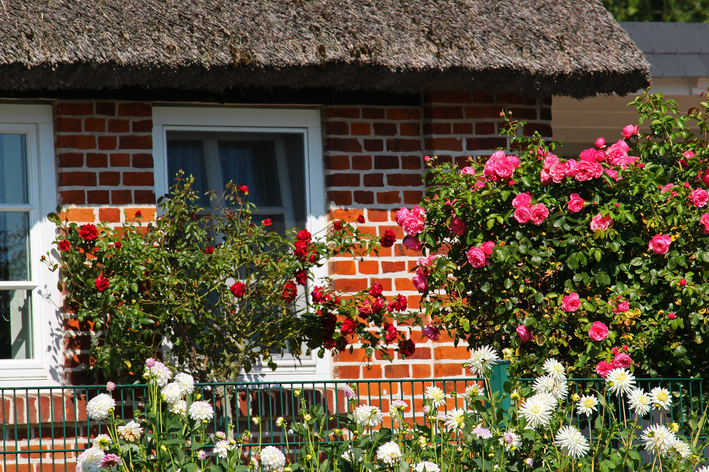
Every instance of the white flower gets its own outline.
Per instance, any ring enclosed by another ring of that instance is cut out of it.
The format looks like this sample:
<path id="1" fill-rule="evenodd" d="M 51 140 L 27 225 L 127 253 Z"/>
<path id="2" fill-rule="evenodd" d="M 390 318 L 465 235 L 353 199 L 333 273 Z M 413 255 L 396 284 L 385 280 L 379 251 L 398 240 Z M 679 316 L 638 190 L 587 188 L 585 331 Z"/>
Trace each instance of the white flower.
<path id="1" fill-rule="evenodd" d="M 484 396 L 484 388 L 480 386 L 476 383 L 476 384 L 471 385 L 466 388 L 464 393 L 464 397 L 467 402 L 472 403 L 477 396 Z"/>
<path id="2" fill-rule="evenodd" d="M 623 395 L 629 393 L 631 389 L 635 386 L 635 377 L 628 370 L 621 368 L 616 368 L 609 372 L 606 377 L 606 382 L 611 393 Z"/>
<path id="3" fill-rule="evenodd" d="M 677 438 L 674 439 L 668 452 L 677 454 L 681 459 L 685 459 L 691 455 L 691 449 L 689 444 Z"/>
<path id="4" fill-rule="evenodd" d="M 651 425 L 643 431 L 641 438 L 645 446 L 645 450 L 649 450 L 654 454 L 664 455 L 670 448 L 673 444 L 676 438 L 674 433 L 665 425 Z"/>
<path id="5" fill-rule="evenodd" d="M 398 463 L 402 456 L 400 449 L 397 443 L 391 441 L 384 444 L 377 449 L 377 453 L 376 458 L 389 466 L 393 466 Z"/>
<path id="6" fill-rule="evenodd" d="M 110 436 L 106 434 L 99 434 L 93 439 L 91 441 L 93 447 L 98 448 L 104 451 L 108 449 L 113 442 Z"/>
<path id="7" fill-rule="evenodd" d="M 162 387 L 165 386 L 172 377 L 172 371 L 160 361 L 155 361 L 153 367 L 146 367 L 146 372 L 149 378 L 154 379 L 158 386 Z"/>
<path id="8" fill-rule="evenodd" d="M 261 451 L 260 458 L 264 471 L 269 472 L 280 470 L 285 466 L 286 459 L 284 455 L 280 450 L 275 447 L 271 446 L 267 446 Z"/>
<path id="9" fill-rule="evenodd" d="M 415 472 L 440 472 L 440 467 L 436 464 L 432 462 L 426 461 L 413 464 L 413 468 Z"/>
<path id="10" fill-rule="evenodd" d="M 184 416 L 186 415 L 187 408 L 186 405 L 186 401 L 184 400 L 179 400 L 170 405 L 170 412 L 177 415 Z"/>
<path id="11" fill-rule="evenodd" d="M 214 412 L 212 406 L 208 402 L 204 401 L 196 401 L 191 404 L 189 410 L 189 416 L 195 421 L 212 420 Z"/>
<path id="12" fill-rule="evenodd" d="M 171 382 L 162 388 L 161 393 L 162 398 L 169 404 L 172 404 L 182 399 L 183 395 L 183 391 L 180 385 L 176 382 Z"/>
<path id="13" fill-rule="evenodd" d="M 587 417 L 592 415 L 592 414 L 596 409 L 598 402 L 597 398 L 595 396 L 583 395 L 577 403 L 577 408 L 578 414 L 585 414 Z"/>
<path id="14" fill-rule="evenodd" d="M 78 472 L 101 472 L 100 464 L 105 456 L 104 451 L 97 447 L 93 447 L 84 451 L 78 456 L 76 470 Z"/>
<path id="15" fill-rule="evenodd" d="M 641 417 L 645 416 L 651 409 L 651 398 L 646 394 L 642 388 L 632 388 L 628 394 L 629 408 Z"/>
<path id="16" fill-rule="evenodd" d="M 489 429 L 482 427 L 477 427 L 473 429 L 472 433 L 481 439 L 488 439 L 492 437 L 492 434 Z"/>
<path id="17" fill-rule="evenodd" d="M 699 468 L 694 472 L 709 472 L 709 466 L 704 466 Z"/>
<path id="18" fill-rule="evenodd" d="M 548 394 L 559 400 L 565 399 L 568 393 L 568 386 L 565 379 L 561 382 L 557 382 L 550 374 L 536 378 L 534 385 L 534 389 L 537 393 Z"/>
<path id="19" fill-rule="evenodd" d="M 566 382 L 567 378 L 565 368 L 561 363 L 554 359 L 550 358 L 545 361 L 543 365 L 543 368 L 548 375 L 550 376 L 558 383 Z"/>
<path id="20" fill-rule="evenodd" d="M 527 429 L 533 429 L 539 426 L 546 426 L 549 422 L 553 412 L 556 407 L 556 402 L 554 398 L 547 394 L 537 394 L 526 399 L 519 409 L 519 413 L 527 420 Z"/>
<path id="21" fill-rule="evenodd" d="M 132 420 L 124 426 L 118 426 L 117 430 L 119 435 L 125 440 L 129 442 L 134 442 L 138 440 L 141 436 L 143 432 L 142 428 L 139 424 Z"/>
<path id="22" fill-rule="evenodd" d="M 400 410 L 404 410 L 405 409 L 409 406 L 407 402 L 401 399 L 397 399 L 393 401 L 391 405 L 395 408 Z"/>
<path id="23" fill-rule="evenodd" d="M 448 412 L 446 419 L 446 425 L 451 431 L 458 432 L 462 430 L 465 424 L 465 413 L 463 409 L 453 409 Z"/>
<path id="24" fill-rule="evenodd" d="M 437 408 L 442 405 L 445 401 L 445 395 L 443 391 L 439 387 L 433 386 L 428 386 L 425 392 L 425 399 L 429 400 L 433 408 Z"/>
<path id="25" fill-rule="evenodd" d="M 506 451 L 514 450 L 518 449 L 521 445 L 521 438 L 518 434 L 513 431 L 508 431 L 504 433 L 503 437 L 499 439 L 499 443 L 502 445 L 504 444 Z"/>
<path id="26" fill-rule="evenodd" d="M 666 388 L 656 387 L 651 390 L 650 395 L 650 399 L 653 405 L 657 408 L 661 408 L 664 410 L 669 410 L 672 400 L 670 393 Z"/>
<path id="27" fill-rule="evenodd" d="M 559 446 L 563 452 L 575 459 L 585 456 L 589 450 L 589 442 L 581 433 L 578 429 L 573 426 L 565 426 L 560 428 L 555 437 L 555 444 Z"/>
<path id="28" fill-rule="evenodd" d="M 87 413 L 90 419 L 101 421 L 102 420 L 106 420 L 109 416 L 111 412 L 115 407 L 115 401 L 109 394 L 103 393 L 98 395 L 89 401 L 86 406 Z"/>
<path id="29" fill-rule="evenodd" d="M 226 440 L 219 440 L 214 446 L 213 450 L 214 454 L 221 458 L 226 459 L 228 455 L 228 452 L 234 448 L 234 446 L 230 444 L 230 442 Z"/>
<path id="30" fill-rule="evenodd" d="M 500 360 L 496 352 L 489 346 L 484 346 L 472 351 L 470 360 L 468 362 L 469 371 L 479 376 L 484 376 L 492 367 L 495 364 Z"/>
<path id="31" fill-rule="evenodd" d="M 190 374 L 184 373 L 179 373 L 175 375 L 174 381 L 179 385 L 182 390 L 183 394 L 189 394 L 193 393 L 194 389 L 194 378 Z"/>
<path id="32" fill-rule="evenodd" d="M 354 413 L 355 421 L 360 425 L 374 427 L 378 425 L 383 419 L 383 414 L 378 408 L 366 405 L 361 405 L 355 409 Z"/>

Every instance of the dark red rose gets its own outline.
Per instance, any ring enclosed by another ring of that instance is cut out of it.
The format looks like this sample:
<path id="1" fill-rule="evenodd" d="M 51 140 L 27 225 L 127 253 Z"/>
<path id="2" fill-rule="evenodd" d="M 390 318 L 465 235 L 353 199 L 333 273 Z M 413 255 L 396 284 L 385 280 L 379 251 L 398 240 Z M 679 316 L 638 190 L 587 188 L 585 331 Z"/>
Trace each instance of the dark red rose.
<path id="1" fill-rule="evenodd" d="M 68 240 L 61 240 L 57 245 L 59 251 L 63 252 L 67 252 L 71 249 L 71 245 Z"/>
<path id="2" fill-rule="evenodd" d="M 295 272 L 295 276 L 296 282 L 300 285 L 305 286 L 306 283 L 308 279 L 308 273 L 305 269 L 300 269 Z"/>
<path id="3" fill-rule="evenodd" d="M 411 339 L 407 339 L 398 343 L 399 352 L 405 357 L 409 357 L 413 355 L 415 351 L 415 345 Z"/>
<path id="4" fill-rule="evenodd" d="M 396 241 L 396 235 L 394 231 L 390 229 L 386 229 L 384 234 L 381 240 L 381 246 L 387 248 L 392 247 Z"/>
<path id="5" fill-rule="evenodd" d="M 389 323 L 386 323 L 384 327 L 385 335 L 385 340 L 388 344 L 389 343 L 393 342 L 398 336 L 398 332 L 395 326 Z"/>
<path id="6" fill-rule="evenodd" d="M 80 227 L 79 232 L 79 236 L 83 239 L 87 241 L 93 241 L 97 239 L 98 235 L 97 229 L 95 225 L 91 224 L 85 224 Z"/>
<path id="7" fill-rule="evenodd" d="M 315 303 L 322 303 L 324 299 L 324 295 L 323 288 L 316 285 L 313 289 L 311 297 L 314 304 Z"/>
<path id="8" fill-rule="evenodd" d="M 356 333 L 357 323 L 356 321 L 349 318 L 347 318 L 343 323 L 340 331 L 342 335 L 350 335 Z"/>
<path id="9" fill-rule="evenodd" d="M 360 214 L 357 219 L 357 222 L 361 224 L 365 222 L 365 219 L 363 215 L 361 214 Z"/>
<path id="10" fill-rule="evenodd" d="M 134 217 L 137 218 L 142 218 L 143 216 L 141 211 L 139 210 L 138 209 L 135 213 Z"/>
<path id="11" fill-rule="evenodd" d="M 299 259 L 305 261 L 308 257 L 309 243 L 305 241 L 298 240 L 295 243 L 294 255 Z"/>
<path id="12" fill-rule="evenodd" d="M 408 301 L 406 296 L 399 294 L 396 299 L 388 303 L 387 307 L 387 311 L 391 313 L 395 311 L 405 311 L 408 307 Z"/>
<path id="13" fill-rule="evenodd" d="M 122 243 L 119 241 L 118 241 L 113 244 L 113 245 L 115 249 L 121 249 L 122 247 Z"/>
<path id="14" fill-rule="evenodd" d="M 324 313 L 320 312 L 321 316 L 322 328 L 325 334 L 325 337 L 330 338 L 335 331 L 337 326 L 337 319 L 335 315 L 328 312 Z"/>
<path id="15" fill-rule="evenodd" d="M 108 278 L 101 276 L 100 276 L 95 279 L 95 287 L 101 292 L 105 291 L 109 286 L 110 282 Z"/>
<path id="16" fill-rule="evenodd" d="M 214 249 L 212 246 L 209 246 L 205 248 L 205 254 L 210 255 L 213 253 Z"/>
<path id="17" fill-rule="evenodd" d="M 269 218 L 267 218 L 263 220 L 262 224 L 265 226 L 271 226 L 272 224 L 272 220 Z"/>
<path id="18" fill-rule="evenodd" d="M 336 231 L 341 231 L 342 229 L 342 222 L 339 220 L 337 220 L 333 222 L 333 230 Z"/>
<path id="19" fill-rule="evenodd" d="M 372 312 L 375 313 L 379 313 L 384 307 L 384 299 L 382 298 L 376 298 L 374 302 L 372 304 Z"/>
<path id="20" fill-rule="evenodd" d="M 299 241 L 304 241 L 308 244 L 311 240 L 311 234 L 307 229 L 303 229 L 297 233 L 296 239 Z"/>
<path id="21" fill-rule="evenodd" d="M 239 298 L 243 296 L 245 292 L 245 286 L 246 285 L 241 282 L 235 282 L 230 288 L 231 291 L 234 296 Z"/>
<path id="22" fill-rule="evenodd" d="M 247 185 L 241 185 L 237 186 L 238 190 L 243 193 L 243 194 L 248 195 L 249 193 Z"/>
<path id="23" fill-rule="evenodd" d="M 383 292 L 383 287 L 377 282 L 373 282 L 372 286 L 369 290 L 368 292 L 371 296 L 376 297 L 381 297 Z"/>
<path id="24" fill-rule="evenodd" d="M 297 294 L 297 288 L 294 282 L 289 281 L 284 284 L 282 293 L 281 298 L 288 303 L 292 302 L 296 298 Z"/>

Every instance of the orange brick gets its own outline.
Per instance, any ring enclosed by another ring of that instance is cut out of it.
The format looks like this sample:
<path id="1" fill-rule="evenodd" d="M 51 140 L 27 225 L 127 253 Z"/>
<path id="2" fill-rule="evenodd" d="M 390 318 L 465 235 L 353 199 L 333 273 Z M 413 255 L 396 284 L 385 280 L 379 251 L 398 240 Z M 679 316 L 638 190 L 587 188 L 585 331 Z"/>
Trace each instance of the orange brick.
<path id="1" fill-rule="evenodd" d="M 362 373 L 362 377 L 368 379 L 382 379 L 382 370 L 380 365 L 372 364 L 368 366 L 365 366 Z M 378 386 L 370 384 L 368 387 L 363 385 L 359 388 L 366 388 L 368 393 L 375 389 L 378 395 Z"/>
<path id="2" fill-rule="evenodd" d="M 334 290 L 346 292 L 358 292 L 367 289 L 369 286 L 367 279 L 352 279 L 348 278 L 346 279 L 337 279 L 333 281 L 333 286 Z"/>
<path id="3" fill-rule="evenodd" d="M 143 208 L 128 209 L 124 211 L 126 211 L 126 221 L 131 222 L 145 222 L 154 221 L 155 217 L 156 209 L 153 207 L 147 207 Z M 139 214 L 138 211 L 142 217 L 138 217 Z"/>
<path id="4" fill-rule="evenodd" d="M 399 291 L 416 291 L 416 289 L 411 279 L 406 278 L 396 278 L 395 281 L 396 290 Z"/>
<path id="5" fill-rule="evenodd" d="M 368 221 L 373 222 L 384 222 L 389 220 L 388 216 L 389 212 L 387 210 L 383 210 L 369 209 L 367 212 L 367 217 Z"/>
<path id="6" fill-rule="evenodd" d="M 410 377 L 409 365 L 394 364 L 390 364 L 385 366 L 385 378 L 406 378 Z"/>
<path id="7" fill-rule="evenodd" d="M 411 369 L 412 367 L 412 377 L 417 378 L 429 378 L 431 375 L 431 366 L 426 364 L 412 364 Z"/>
<path id="8" fill-rule="evenodd" d="M 116 223 L 120 222 L 121 211 L 116 208 L 99 208 L 99 220 L 103 222 L 112 223 Z"/>
<path id="9" fill-rule="evenodd" d="M 66 217 L 69 221 L 78 222 L 91 222 L 95 221 L 95 216 L 93 208 L 71 208 L 67 210 Z"/>
<path id="10" fill-rule="evenodd" d="M 422 347 L 416 346 L 416 350 L 412 356 L 407 357 L 407 361 L 409 359 L 431 359 L 431 349 L 427 347 Z"/>
<path id="11" fill-rule="evenodd" d="M 330 273 L 340 275 L 355 275 L 356 273 L 355 261 L 347 260 L 349 261 L 332 261 L 329 263 Z"/>
<path id="12" fill-rule="evenodd" d="M 343 379 L 357 379 L 361 378 L 360 373 L 360 366 L 338 366 L 335 370 L 335 377 Z"/>
<path id="13" fill-rule="evenodd" d="M 379 274 L 379 265 L 377 261 L 363 261 L 359 263 L 359 273 L 364 274 Z"/>
<path id="14" fill-rule="evenodd" d="M 434 364 L 434 377 L 438 378 L 443 377 L 461 376 L 464 372 L 461 364 Z"/>
<path id="15" fill-rule="evenodd" d="M 436 346 L 434 350 L 434 358 L 438 360 L 443 359 L 451 360 L 456 359 L 466 360 L 470 358 L 470 352 L 462 346 L 457 347 L 447 346 Z"/>
<path id="16" fill-rule="evenodd" d="M 363 362 L 367 360 L 365 349 L 353 349 L 351 354 L 348 348 L 346 350 L 339 352 L 335 357 L 335 362 Z"/>
<path id="17" fill-rule="evenodd" d="M 378 282 L 382 286 L 384 291 L 391 291 L 392 289 L 392 280 L 390 279 L 373 278 L 371 283 Z"/>
<path id="18" fill-rule="evenodd" d="M 386 261 L 382 261 L 382 273 L 400 272 L 406 270 L 405 262 L 403 261 L 392 262 Z"/>
<path id="19" fill-rule="evenodd" d="M 352 209 L 336 209 L 331 211 L 330 216 L 331 214 L 331 219 L 340 219 L 351 223 L 356 221 L 359 216 L 363 214 L 364 210 Z"/>

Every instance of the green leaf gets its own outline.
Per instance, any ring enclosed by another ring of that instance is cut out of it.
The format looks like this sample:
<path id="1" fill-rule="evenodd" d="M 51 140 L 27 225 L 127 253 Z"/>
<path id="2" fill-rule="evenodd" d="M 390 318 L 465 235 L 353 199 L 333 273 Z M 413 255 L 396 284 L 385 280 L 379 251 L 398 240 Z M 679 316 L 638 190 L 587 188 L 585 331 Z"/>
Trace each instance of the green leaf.
<path id="1" fill-rule="evenodd" d="M 539 267 L 542 263 L 542 258 L 538 256 L 535 256 L 531 258 L 530 263 L 535 267 Z"/>
<path id="2" fill-rule="evenodd" d="M 639 257 L 635 257 L 630 261 L 630 265 L 635 266 L 641 266 L 643 263 L 643 259 Z"/>

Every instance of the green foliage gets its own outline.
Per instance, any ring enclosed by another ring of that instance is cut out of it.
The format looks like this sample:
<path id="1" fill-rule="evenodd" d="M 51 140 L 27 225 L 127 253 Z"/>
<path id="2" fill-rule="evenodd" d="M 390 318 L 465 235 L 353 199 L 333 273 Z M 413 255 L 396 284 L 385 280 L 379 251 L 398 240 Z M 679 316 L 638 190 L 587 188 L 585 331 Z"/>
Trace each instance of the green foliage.
<path id="1" fill-rule="evenodd" d="M 614 17 L 617 21 L 662 22 L 709 22 L 709 1 L 703 0 L 603 0 L 603 5 Z"/>

